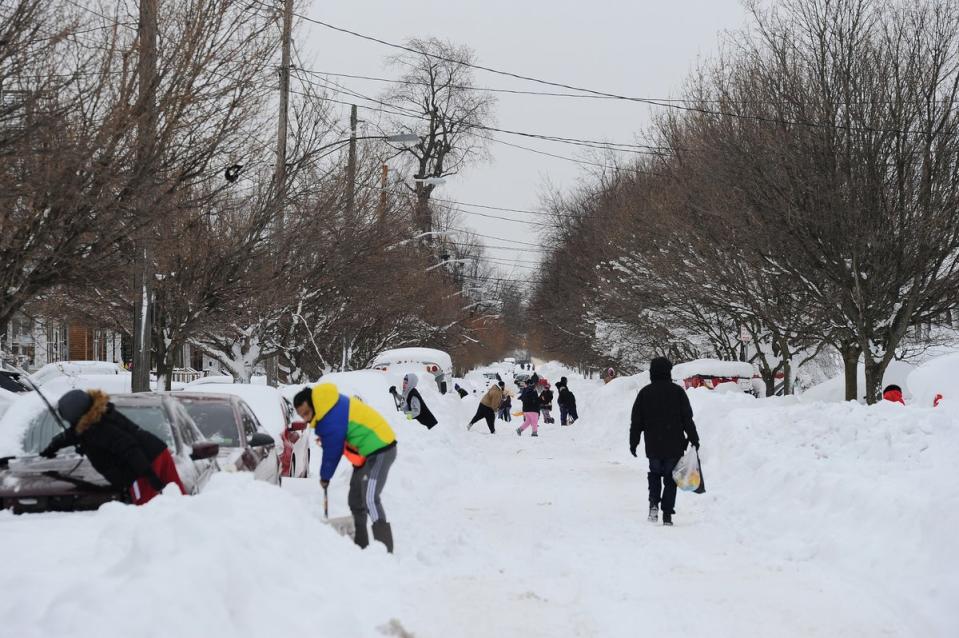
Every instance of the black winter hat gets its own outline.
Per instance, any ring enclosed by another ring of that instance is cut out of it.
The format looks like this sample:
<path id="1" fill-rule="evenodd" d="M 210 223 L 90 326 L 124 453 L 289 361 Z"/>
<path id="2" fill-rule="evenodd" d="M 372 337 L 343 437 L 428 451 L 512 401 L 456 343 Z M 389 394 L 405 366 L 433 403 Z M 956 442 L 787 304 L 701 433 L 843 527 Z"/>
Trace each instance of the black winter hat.
<path id="1" fill-rule="evenodd" d="M 666 357 L 657 357 L 652 360 L 650 364 L 650 380 L 671 380 L 672 363 Z"/>
<path id="2" fill-rule="evenodd" d="M 93 400 L 89 394 L 83 390 L 76 389 L 68 392 L 59 399 L 58 406 L 58 412 L 63 419 L 70 423 L 71 426 L 75 426 L 83 416 L 92 406 Z"/>

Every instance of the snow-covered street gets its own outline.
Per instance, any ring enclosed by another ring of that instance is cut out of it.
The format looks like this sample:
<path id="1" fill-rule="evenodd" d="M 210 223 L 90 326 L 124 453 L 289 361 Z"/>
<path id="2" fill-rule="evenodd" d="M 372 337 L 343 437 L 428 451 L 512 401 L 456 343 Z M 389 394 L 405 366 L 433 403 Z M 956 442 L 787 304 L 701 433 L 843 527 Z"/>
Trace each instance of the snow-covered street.
<path id="1" fill-rule="evenodd" d="M 480 423 L 469 433 L 464 428 L 477 400 L 427 394 L 442 424 L 430 432 L 398 415 L 376 372 L 330 375 L 344 390 L 360 394 L 390 418 L 400 437 L 399 457 L 383 497 L 398 543 L 394 557 L 376 543 L 363 553 L 322 523 L 322 502 L 315 479 L 297 481 L 280 490 L 239 475 L 220 474 L 205 493 L 192 499 L 166 495 L 141 508 L 111 504 L 92 514 L 0 516 L 0 614 L 4 628 L 17 636 L 235 635 L 596 636 L 674 635 L 883 636 L 953 636 L 959 629 L 959 616 L 952 605 L 959 590 L 959 553 L 951 539 L 959 523 L 959 488 L 949 479 L 951 460 L 959 457 L 959 432 L 953 413 L 892 405 L 806 404 L 697 390 L 690 393 L 702 439 L 706 495 L 680 493 L 673 529 L 646 522 L 646 459 L 632 459 L 627 447 L 628 411 L 640 379 L 623 377 L 607 385 L 571 378 L 583 419 L 573 427 L 543 426 L 538 439 L 520 438 L 501 421 L 493 438 Z M 344 514 L 349 467 L 342 463 L 331 487 L 331 516 Z"/>

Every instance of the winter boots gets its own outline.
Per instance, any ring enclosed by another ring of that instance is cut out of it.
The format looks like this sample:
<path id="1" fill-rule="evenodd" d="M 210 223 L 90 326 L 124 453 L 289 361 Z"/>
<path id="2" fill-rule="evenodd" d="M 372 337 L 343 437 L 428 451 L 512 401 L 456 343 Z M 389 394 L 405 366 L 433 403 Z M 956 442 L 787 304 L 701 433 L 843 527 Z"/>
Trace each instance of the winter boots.
<path id="1" fill-rule="evenodd" d="M 654 523 L 658 522 L 658 518 L 659 512 L 658 505 L 654 504 L 651 504 L 649 510 L 648 521 Z M 664 515 L 664 519 L 667 515 Z"/>
<path id="2" fill-rule="evenodd" d="M 369 544 L 369 537 L 366 523 L 367 519 L 365 515 L 361 516 L 354 516 L 354 522 L 355 526 L 354 539 L 355 544 L 364 550 Z"/>
<path id="3" fill-rule="evenodd" d="M 517 428 L 516 430 L 516 434 L 519 436 L 523 435 L 522 434 L 522 428 Z"/>
<path id="4" fill-rule="evenodd" d="M 673 526 L 672 518 L 670 513 L 664 512 L 663 515 L 663 525 L 666 526 Z"/>
<path id="5" fill-rule="evenodd" d="M 372 525 L 373 539 L 381 542 L 386 546 L 388 553 L 393 553 L 393 539 L 391 526 L 388 522 L 380 520 L 373 523 Z"/>
<path id="6" fill-rule="evenodd" d="M 538 437 L 538 433 L 535 431 L 533 431 L 531 435 L 533 437 Z"/>

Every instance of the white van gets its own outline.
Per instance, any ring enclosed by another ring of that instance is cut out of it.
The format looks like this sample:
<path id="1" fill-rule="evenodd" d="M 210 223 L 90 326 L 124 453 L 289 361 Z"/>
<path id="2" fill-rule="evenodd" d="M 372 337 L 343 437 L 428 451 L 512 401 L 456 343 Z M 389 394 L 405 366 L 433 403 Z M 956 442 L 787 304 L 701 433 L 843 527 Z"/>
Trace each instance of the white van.
<path id="1" fill-rule="evenodd" d="M 437 381 L 437 386 L 441 383 L 450 383 L 453 376 L 453 369 L 450 355 L 437 349 L 416 347 L 387 350 L 382 352 L 371 363 L 370 368 L 386 372 L 387 371 L 400 369 L 406 371 L 425 372 L 433 376 Z"/>

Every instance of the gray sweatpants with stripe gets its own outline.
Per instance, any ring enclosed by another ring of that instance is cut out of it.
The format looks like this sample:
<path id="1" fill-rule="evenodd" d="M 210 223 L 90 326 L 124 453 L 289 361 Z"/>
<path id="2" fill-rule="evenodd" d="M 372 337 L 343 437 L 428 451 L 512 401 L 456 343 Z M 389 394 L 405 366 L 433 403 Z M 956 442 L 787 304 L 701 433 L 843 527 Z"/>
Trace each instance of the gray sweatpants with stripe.
<path id="1" fill-rule="evenodd" d="M 373 523 L 380 521 L 386 522 L 387 518 L 381 502 L 381 494 L 387 480 L 390 469 L 396 458 L 398 448 L 395 446 L 387 450 L 369 457 L 363 466 L 354 469 L 350 484 L 348 503 L 357 526 L 365 528 L 367 514 Z"/>

